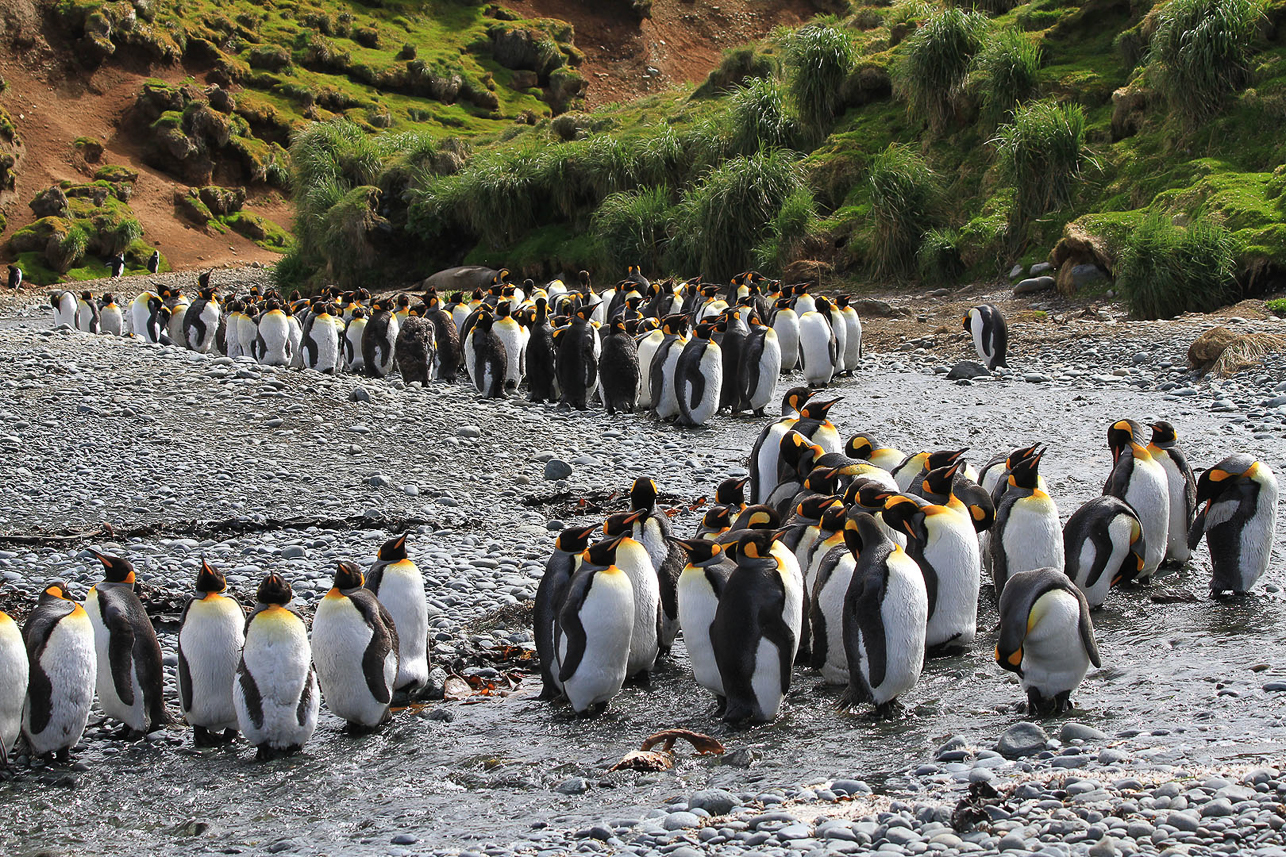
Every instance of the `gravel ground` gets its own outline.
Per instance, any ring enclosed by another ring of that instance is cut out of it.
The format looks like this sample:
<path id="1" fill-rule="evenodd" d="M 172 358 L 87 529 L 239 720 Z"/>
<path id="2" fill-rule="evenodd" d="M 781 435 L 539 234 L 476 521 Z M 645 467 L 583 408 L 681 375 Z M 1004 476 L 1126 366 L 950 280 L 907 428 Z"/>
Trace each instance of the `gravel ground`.
<path id="1" fill-rule="evenodd" d="M 0 446 L 8 465 L 0 506 L 0 542 L 7 536 L 97 533 L 59 546 L 0 543 L 0 603 L 18 616 L 47 580 L 64 577 L 79 596 L 98 578 L 83 548 L 123 552 L 133 559 L 159 627 L 166 663 L 174 666 L 175 611 L 203 556 L 228 571 L 234 591 L 246 597 L 268 570 L 286 574 L 306 611 L 329 588 L 334 559 L 370 560 L 392 522 L 416 521 L 410 545 L 429 585 L 435 663 L 489 681 L 515 665 L 494 652 L 531 643 L 524 610 L 542 573 L 553 530 L 628 502 L 620 493 L 637 474 L 650 474 L 679 511 L 675 529 L 687 533 L 701 513 L 696 503 L 726 474 L 739 474 L 759 420 L 721 418 L 705 431 L 679 431 L 641 418 L 570 412 L 522 401 L 478 401 L 469 389 L 288 371 L 121 339 L 49 330 L 49 311 L 29 295 L 0 299 Z M 349 840 L 360 853 L 462 853 L 459 846 L 477 840 L 476 853 L 799 854 L 862 853 L 1153 854 L 1284 853 L 1286 726 L 1282 723 L 1286 660 L 1274 621 L 1262 620 L 1243 641 L 1251 672 L 1227 677 L 1204 713 L 1190 700 L 1165 727 L 1143 722 L 1107 733 L 1074 721 L 1050 721 L 1048 736 L 1000 705 L 1003 727 L 950 734 L 885 753 L 897 762 L 847 777 L 774 779 L 753 740 L 730 735 L 724 764 L 630 779 L 652 808 L 616 816 L 623 790 L 604 791 L 602 771 L 615 759 L 600 745 L 570 768 L 548 761 L 540 775 L 547 816 L 526 806 L 493 836 L 448 836 L 408 820 Z M 1187 345 L 1213 321 L 1203 317 L 1145 324 L 1125 322 L 1111 309 L 1087 315 L 1053 297 L 1030 305 L 1062 320 L 1014 324 L 1010 372 L 961 383 L 936 377 L 972 351 L 962 331 L 907 336 L 885 331 L 886 352 L 869 355 L 857 378 L 837 385 L 836 421 L 844 432 L 865 429 L 906 450 L 964 438 L 982 461 L 1007 441 L 1049 440 L 1049 476 L 1059 498 L 1092 496 L 1106 471 L 1105 425 L 1121 416 L 1164 415 L 1193 437 L 1193 466 L 1206 466 L 1234 447 L 1261 456 L 1279 471 L 1286 452 L 1286 356 L 1227 380 L 1197 379 L 1184 365 Z M 83 761 L 70 772 L 18 772 L 12 820 L 47 812 L 32 784 L 90 776 Z M 1285 577 L 1280 547 L 1256 601 L 1279 615 Z M 235 851 L 320 853 L 305 836 L 284 834 Z M 1129 694 L 1100 699 L 1090 687 L 1090 709 L 1129 722 Z M 1286 333 L 1280 320 L 1223 318 L 1234 329 Z M 149 743 L 174 749 L 188 743 L 182 731 L 159 733 Z M 78 755 L 110 745 L 101 730 L 91 728 Z M 174 847 L 196 854 L 225 850 L 210 841 Z M 1203 597 L 1200 568 L 1179 587 Z M 21 854 L 36 843 L 0 833 Z M 112 852 L 111 842 L 91 836 L 89 846 Z M 466 802 L 494 799 L 468 790 Z M 118 536 L 99 533 L 105 520 Z"/>

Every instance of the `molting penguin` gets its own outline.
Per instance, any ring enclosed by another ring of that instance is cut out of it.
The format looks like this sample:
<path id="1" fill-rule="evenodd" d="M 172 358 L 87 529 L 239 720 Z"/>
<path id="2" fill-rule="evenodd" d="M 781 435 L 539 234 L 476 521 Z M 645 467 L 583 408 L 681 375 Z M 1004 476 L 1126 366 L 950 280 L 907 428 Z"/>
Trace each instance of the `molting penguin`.
<path id="1" fill-rule="evenodd" d="M 606 705 L 620 690 L 625 680 L 631 651 L 631 638 L 635 615 L 634 592 L 630 579 L 615 563 L 615 553 L 623 537 L 599 542 L 586 549 L 582 556 L 580 566 L 571 579 L 554 631 L 554 643 L 558 666 L 558 681 L 575 711 L 581 715 L 596 705 Z"/>
<path id="2" fill-rule="evenodd" d="M 318 604 L 312 626 L 313 659 L 322 693 L 331 712 L 347 722 L 350 729 L 367 730 L 391 721 L 389 706 L 398 672 L 398 635 L 393 618 L 371 590 L 364 588 L 364 576 L 356 564 L 339 560 L 332 587 Z"/>
<path id="3" fill-rule="evenodd" d="M 365 330 L 369 323 L 365 309 L 361 307 L 353 307 L 345 327 L 341 344 L 343 353 L 343 364 L 346 371 L 357 374 L 365 372 L 365 360 L 362 346 Z"/>
<path id="4" fill-rule="evenodd" d="M 198 298 L 190 304 L 184 314 L 183 327 L 184 341 L 188 348 L 199 353 L 209 353 L 214 344 L 216 332 L 219 326 L 221 312 L 217 295 L 212 288 L 206 287 L 200 290 Z M 242 341 L 243 353 L 249 353 Z"/>
<path id="5" fill-rule="evenodd" d="M 89 590 L 83 605 L 93 625 L 98 668 L 96 685 L 99 702 L 105 714 L 125 724 L 120 737 L 137 737 L 161 727 L 167 721 L 163 699 L 164 677 L 161 650 L 153 627 L 140 600 L 134 591 L 135 573 L 132 564 L 123 558 L 91 551 L 104 567 L 105 579 Z"/>
<path id="6" fill-rule="evenodd" d="M 380 547 L 376 562 L 371 566 L 364 585 L 375 594 L 387 610 L 397 630 L 398 648 L 398 669 L 393 689 L 413 694 L 427 684 L 429 669 L 427 644 L 428 622 L 428 607 L 423 574 L 406 553 L 406 533 L 388 540 Z"/>
<path id="7" fill-rule="evenodd" d="M 1038 465 L 1045 451 L 1039 450 L 1017 460 L 1011 459 L 1011 470 L 996 509 L 996 519 L 989 533 L 987 548 L 990 569 L 997 598 L 1001 596 L 1009 577 L 1020 571 L 1049 567 L 1061 572 L 1064 566 L 1062 531 L 1056 505 L 1050 496 L 1039 487 Z"/>
<path id="8" fill-rule="evenodd" d="M 830 383 L 835 373 L 838 357 L 836 337 L 828 317 L 818 310 L 802 313 L 799 319 L 799 350 L 800 364 L 805 379 L 810 387 L 825 387 Z"/>
<path id="9" fill-rule="evenodd" d="M 527 349 L 527 375 L 530 398 L 532 402 L 556 402 L 560 397 L 557 375 L 556 352 L 553 333 L 548 317 L 548 305 L 546 297 L 538 297 L 535 302 L 535 313 L 532 323 Z"/>
<path id="10" fill-rule="evenodd" d="M 298 751 L 311 737 L 316 728 L 320 699 L 307 631 L 302 618 L 289 607 L 292 596 L 291 586 L 277 574 L 269 574 L 260 584 L 256 597 L 257 603 L 246 624 L 245 641 L 233 688 L 234 703 L 241 732 L 257 750 L 257 759 L 264 761 Z"/>
<path id="11" fill-rule="evenodd" d="M 58 327 L 65 325 L 72 328 L 77 328 L 78 302 L 75 294 L 69 290 L 51 293 L 50 302 L 54 312 L 53 326 Z"/>
<path id="12" fill-rule="evenodd" d="M 542 680 L 541 699 L 554 699 L 562 694 L 562 686 L 558 679 L 558 668 L 554 644 L 557 621 L 573 576 L 580 564 L 581 556 L 589 544 L 590 539 L 597 530 L 597 526 L 577 528 L 565 528 L 556 537 L 554 549 L 546 563 L 544 572 L 536 592 L 533 617 L 533 627 Z"/>
<path id="13" fill-rule="evenodd" d="M 195 587 L 197 595 L 189 598 L 182 612 L 178 637 L 178 682 L 182 714 L 193 728 L 195 746 L 200 747 L 232 740 L 237 728 L 237 716 L 233 701 L 233 686 L 244 640 L 245 612 L 235 598 L 226 594 L 227 584 L 223 574 L 202 560 Z"/>
<path id="14" fill-rule="evenodd" d="M 10 754 L 21 731 L 23 710 L 29 681 L 29 663 L 23 636 L 17 624 L 9 615 L 0 610 L 0 767 L 8 767 Z"/>
<path id="15" fill-rule="evenodd" d="M 742 403 L 757 416 L 763 416 L 768 403 L 775 397 L 778 378 L 781 373 L 782 354 L 778 336 L 774 329 L 766 326 L 755 315 L 750 318 L 750 332 L 743 346 L 744 365 L 739 375 Z"/>
<path id="16" fill-rule="evenodd" d="M 1091 609 L 1099 608 L 1106 600 L 1109 589 L 1133 579 L 1143 570 L 1145 563 L 1144 533 L 1136 513 L 1128 504 L 1116 497 L 1100 496 L 1085 503 L 1070 517 L 1063 529 L 1065 564 L 1066 574 L 1082 593 Z"/>
<path id="17" fill-rule="evenodd" d="M 387 301 L 377 299 L 372 306 L 372 314 L 362 334 L 361 347 L 363 358 L 363 372 L 372 377 L 385 377 L 393 370 L 394 354 L 399 325 Z"/>
<path id="18" fill-rule="evenodd" d="M 887 716 L 895 710 L 896 698 L 914 686 L 922 672 L 927 626 L 928 603 L 923 575 L 914 560 L 886 536 L 874 517 L 860 512 L 852 521 L 860 537 L 861 549 L 844 601 L 843 634 L 850 678 L 844 701 L 849 706 L 870 700 L 874 705 L 877 718 Z"/>
<path id="19" fill-rule="evenodd" d="M 405 322 L 400 325 L 394 350 L 396 361 L 403 380 L 407 383 L 416 382 L 428 386 L 435 360 L 433 324 L 425 318 L 408 316 Z"/>
<path id="20" fill-rule="evenodd" d="M 76 328 L 82 332 L 97 334 L 101 331 L 101 322 L 99 308 L 90 291 L 84 290 L 77 301 L 76 320 Z"/>
<path id="21" fill-rule="evenodd" d="M 22 712 L 22 733 L 35 756 L 55 754 L 60 761 L 66 761 L 72 748 L 81 740 L 93 702 L 97 662 L 93 626 L 85 610 L 69 598 L 65 584 L 60 581 L 47 585 L 40 595 L 37 605 L 27 617 L 23 630 L 29 673 L 26 697 Z"/>
<path id="22" fill-rule="evenodd" d="M 988 368 L 993 370 L 999 366 L 1007 366 L 1006 358 L 1007 346 L 1007 326 L 1004 318 L 999 309 L 992 304 L 974 306 L 962 317 L 963 329 L 971 334 L 976 352 Z"/>
<path id="23" fill-rule="evenodd" d="M 601 355 L 599 361 L 599 373 L 601 381 L 601 392 L 607 414 L 612 415 L 619 411 L 634 412 L 638 390 L 640 370 L 637 347 L 633 339 L 628 333 L 624 322 L 619 317 L 612 322 L 610 334 L 603 339 Z"/>
<path id="24" fill-rule="evenodd" d="M 503 398 L 505 394 L 505 375 L 507 360 L 504 343 L 492 331 L 493 317 L 486 311 L 480 313 L 466 339 L 464 350 L 467 368 L 476 388 L 484 398 Z"/>
<path id="25" fill-rule="evenodd" d="M 1040 568 L 1013 574 L 1000 599 L 1000 636 L 995 652 L 996 661 L 1003 668 L 1017 673 L 1028 699 L 1029 714 L 1036 716 L 1061 713 L 1071 707 L 1070 694 L 1082 681 L 1090 664 L 1099 667 L 1101 662 L 1086 599 L 1065 574 L 1054 568 Z"/>
<path id="26" fill-rule="evenodd" d="M 633 587 L 634 619 L 630 642 L 630 653 L 626 674 L 628 678 L 639 677 L 646 682 L 660 653 L 660 636 L 662 616 L 660 584 L 656 569 L 644 545 L 633 537 L 634 525 L 646 516 L 646 511 L 613 514 L 604 521 L 603 532 L 608 539 L 619 539 L 614 549 L 614 565 L 626 574 Z"/>
<path id="27" fill-rule="evenodd" d="M 1167 536 L 1166 561 L 1182 564 L 1189 559 L 1191 552 L 1188 546 L 1188 537 L 1196 512 L 1196 480 L 1191 467 L 1177 444 L 1177 434 L 1173 426 L 1168 421 L 1158 421 L 1150 425 L 1152 433 L 1147 450 L 1165 472 L 1168 486 L 1170 515 Z"/>
<path id="28" fill-rule="evenodd" d="M 734 569 L 728 577 L 709 632 L 726 700 L 724 719 L 730 722 L 744 721 L 767 722 L 775 718 L 790 684 L 802 619 L 803 593 L 797 565 L 792 573 L 770 547 L 776 533 L 756 530 L 745 533 L 737 543 Z"/>
<path id="29" fill-rule="evenodd" d="M 561 392 L 561 401 L 578 410 L 585 410 L 598 383 L 598 358 L 601 348 L 597 331 L 590 321 L 591 310 L 585 306 L 575 311 L 568 326 L 555 332 L 557 381 Z"/>
<path id="30" fill-rule="evenodd" d="M 118 336 L 123 335 L 125 328 L 124 313 L 116 303 L 113 295 L 109 293 L 103 295 L 99 303 L 100 328 L 102 333 Z"/>
<path id="31" fill-rule="evenodd" d="M 1150 579 L 1165 558 L 1169 536 L 1168 532 L 1170 516 L 1168 483 L 1165 471 L 1141 443 L 1142 426 L 1132 420 L 1119 420 L 1108 429 L 1108 441 L 1113 457 L 1114 466 L 1104 486 L 1103 494 L 1117 497 L 1127 502 L 1135 511 L 1143 527 L 1146 552 L 1145 567 L 1139 576 L 1143 579 Z"/>
<path id="32" fill-rule="evenodd" d="M 726 555 L 720 545 L 703 539 L 674 541 L 687 556 L 687 561 L 680 573 L 677 585 L 677 601 L 679 620 L 696 682 L 716 695 L 721 710 L 724 704 L 724 692 L 721 674 L 716 659 L 711 631 L 720 600 L 735 565 Z"/>
<path id="33" fill-rule="evenodd" d="M 1197 484 L 1196 503 L 1206 504 L 1194 523 L 1189 540 L 1190 547 L 1195 547 L 1204 532 L 1211 557 L 1212 571 L 1211 589 L 1214 594 L 1229 592 L 1240 594 L 1249 591 L 1266 570 L 1275 538 L 1277 505 L 1279 493 L 1277 480 L 1268 465 L 1243 452 L 1224 459 L 1203 473 Z"/>
<path id="34" fill-rule="evenodd" d="M 685 344 L 676 365 L 674 376 L 675 392 L 679 408 L 679 424 L 696 427 L 704 426 L 718 409 L 724 381 L 724 370 L 720 346 L 712 340 L 713 326 L 709 323 L 698 324 L 693 338 Z"/>

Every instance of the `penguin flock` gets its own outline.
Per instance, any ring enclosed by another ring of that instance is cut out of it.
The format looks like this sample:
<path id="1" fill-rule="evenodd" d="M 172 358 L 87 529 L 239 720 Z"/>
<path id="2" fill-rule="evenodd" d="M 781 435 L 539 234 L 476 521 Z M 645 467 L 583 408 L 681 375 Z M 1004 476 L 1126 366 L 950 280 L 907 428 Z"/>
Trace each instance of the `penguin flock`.
<path id="1" fill-rule="evenodd" d="M 432 288 L 414 301 L 407 293 L 380 299 L 363 290 L 329 289 L 311 300 L 256 288 L 224 298 L 210 284 L 209 271 L 199 276 L 195 298 L 169 287 L 143 291 L 123 309 L 111 294 L 63 291 L 51 294 L 54 323 L 91 333 L 135 336 L 152 343 L 181 345 L 197 352 L 251 358 L 262 364 L 379 377 L 399 372 L 406 383 L 455 382 L 462 371 L 483 398 L 514 396 L 525 385 L 530 400 L 586 409 L 600 402 L 608 414 L 647 412 L 662 420 L 693 427 L 706 425 L 717 412 L 762 414 L 777 395 L 779 377 L 799 369 L 810 388 L 820 388 L 856 370 L 862 358 L 862 322 L 846 295 L 831 299 L 810 294 L 808 284 L 786 285 L 750 270 L 723 285 L 669 279 L 653 282 L 631 265 L 624 280 L 597 291 L 584 270 L 573 288 L 557 278 L 539 287 L 530 279 L 517 286 L 502 269 L 488 288 L 453 294 L 445 302 Z"/>
<path id="2" fill-rule="evenodd" d="M 297 752 L 314 735 L 322 702 L 354 732 L 370 730 L 389 722 L 395 693 L 412 699 L 428 681 L 428 606 L 422 573 L 407 554 L 405 534 L 386 540 L 367 573 L 351 561 L 338 562 L 332 585 L 317 607 L 310 626 L 292 607 L 292 586 L 278 574 L 268 574 L 259 585 L 251 614 L 228 592 L 224 575 L 204 561 L 180 618 L 177 679 L 180 709 L 198 747 L 226 744 L 242 733 L 263 760 Z M 135 589 L 135 569 L 126 558 L 91 551 L 105 575 L 78 603 L 61 580 L 47 584 L 22 628 L 0 611 L 0 763 L 6 766 L 20 734 L 33 756 L 52 756 L 64 763 L 84 733 L 95 697 L 106 716 L 121 724 L 119 738 L 137 738 L 174 722 L 165 704 L 162 654 L 154 628 Z"/>
<path id="3" fill-rule="evenodd" d="M 1247 593 L 1266 570 L 1276 528 L 1277 481 L 1267 464 L 1238 452 L 1194 477 L 1169 422 L 1154 422 L 1149 439 L 1135 420 L 1117 420 L 1107 430 L 1113 465 L 1101 495 L 1083 504 L 1063 525 L 1039 467 L 1046 450 L 1039 444 L 996 455 L 975 471 L 959 449 L 904 454 L 861 432 L 844 439 L 826 414 L 838 400 L 799 386 L 785 393 L 781 418 L 766 425 L 749 453 L 749 476 L 721 481 L 712 504 L 688 539 L 675 536 L 651 478 L 639 477 L 630 489 L 632 511 L 612 514 L 600 524 L 561 530 L 537 592 L 533 622 L 545 700 L 566 699 L 577 714 L 601 710 L 629 680 L 645 680 L 682 632 L 695 682 L 715 695 L 717 713 L 729 722 L 766 722 L 776 718 L 797 667 L 816 670 L 824 684 L 843 687 L 842 706 L 870 705 L 879 718 L 899 710 L 898 698 L 914 689 L 927 657 L 957 654 L 975 645 L 984 570 L 991 579 L 1000 615 L 993 656 L 1001 668 L 1018 674 L 1030 715 L 1062 713 L 1090 668 L 1102 664 L 1091 615 L 1113 587 L 1150 579 L 1163 563 L 1183 564 L 1204 536 L 1212 561 L 1211 595 Z"/>

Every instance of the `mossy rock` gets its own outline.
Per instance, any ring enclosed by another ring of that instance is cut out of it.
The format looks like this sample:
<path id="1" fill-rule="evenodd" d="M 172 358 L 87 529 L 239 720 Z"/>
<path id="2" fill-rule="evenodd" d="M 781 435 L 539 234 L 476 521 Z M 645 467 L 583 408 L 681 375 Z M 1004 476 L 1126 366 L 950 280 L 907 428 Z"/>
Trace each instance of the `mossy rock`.
<path id="1" fill-rule="evenodd" d="M 0 192 L 13 192 L 16 188 L 16 181 L 17 173 L 15 156 L 8 153 L 0 153 Z M 0 227 L 0 232 L 3 232 L 3 227 Z"/>
<path id="2" fill-rule="evenodd" d="M 174 202 L 176 210 L 181 217 L 199 226 L 204 227 L 214 220 L 215 216 L 201 199 L 195 190 L 182 191 L 176 189 L 174 197 Z"/>
<path id="3" fill-rule="evenodd" d="M 49 268 L 60 273 L 64 274 L 84 258 L 90 242 L 90 237 L 86 230 L 77 225 L 73 225 L 65 231 L 57 231 L 51 234 L 44 249 L 44 258 Z"/>
<path id="4" fill-rule="evenodd" d="M 31 252 L 42 252 L 52 236 L 64 234 L 72 228 L 72 221 L 59 217 L 44 217 L 17 231 L 11 236 L 8 243 L 12 253 L 19 255 Z"/>
<path id="5" fill-rule="evenodd" d="M 236 232 L 246 237 L 265 249 L 283 253 L 291 247 L 293 242 L 289 234 L 276 223 L 251 211 L 243 210 L 223 218 L 223 222 Z"/>
<path id="6" fill-rule="evenodd" d="M 108 197 L 112 195 L 112 186 L 106 182 L 98 182 L 85 184 L 71 185 L 63 189 L 74 217 L 89 216 L 93 208 L 97 208 L 104 205 Z M 83 208 L 83 204 L 87 204 L 92 208 L 88 209 Z"/>
<path id="7" fill-rule="evenodd" d="M 200 200 L 215 217 L 223 217 L 240 211 L 246 200 L 246 192 L 244 188 L 226 188 L 214 186 L 206 186 L 197 190 L 197 194 Z"/>
<path id="8" fill-rule="evenodd" d="M 559 68 L 550 74 L 547 95 L 547 100 L 553 112 L 557 114 L 565 112 L 583 97 L 588 85 L 586 79 L 578 72 L 569 68 Z"/>
<path id="9" fill-rule="evenodd" d="M 16 144 L 20 142 L 16 124 L 9 113 L 0 104 L 0 139 L 11 144 Z"/>
<path id="10" fill-rule="evenodd" d="M 80 155 L 83 160 L 87 163 L 98 163 L 101 159 L 104 153 L 104 144 L 96 138 L 90 137 L 78 137 L 73 142 L 73 147 Z"/>
<path id="11" fill-rule="evenodd" d="M 28 204 L 36 218 L 66 217 L 69 211 L 68 197 L 61 187 L 54 186 L 42 191 Z"/>
<path id="12" fill-rule="evenodd" d="M 138 171 L 122 166 L 109 164 L 101 167 L 95 171 L 94 176 L 95 181 L 101 181 L 113 184 L 137 182 L 139 175 Z"/>

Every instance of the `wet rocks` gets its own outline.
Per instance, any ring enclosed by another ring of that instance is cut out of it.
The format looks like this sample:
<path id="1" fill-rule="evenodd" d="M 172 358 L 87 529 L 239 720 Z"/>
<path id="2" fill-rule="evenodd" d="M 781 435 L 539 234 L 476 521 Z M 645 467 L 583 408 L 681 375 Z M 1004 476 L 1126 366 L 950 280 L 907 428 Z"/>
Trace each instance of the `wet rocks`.
<path id="1" fill-rule="evenodd" d="M 1000 754 L 1008 758 L 1019 758 L 1034 755 L 1044 750 L 1048 741 L 1048 736 L 1042 728 L 1034 723 L 1028 722 L 1022 722 L 1011 727 L 1003 733 L 997 742 L 996 749 Z"/>
<path id="2" fill-rule="evenodd" d="M 582 794 L 589 790 L 589 782 L 583 777 L 576 776 L 565 779 L 554 786 L 554 791 L 565 795 L 577 795 Z"/>
<path id="3" fill-rule="evenodd" d="M 689 808 L 697 808 L 702 809 L 712 815 L 724 815 L 740 803 L 732 793 L 722 789 L 713 789 L 695 792 L 689 797 L 688 804 Z"/>
<path id="4" fill-rule="evenodd" d="M 970 360 L 960 360 L 945 374 L 948 380 L 971 379 L 982 377 L 989 377 L 992 372 L 980 363 Z"/>

